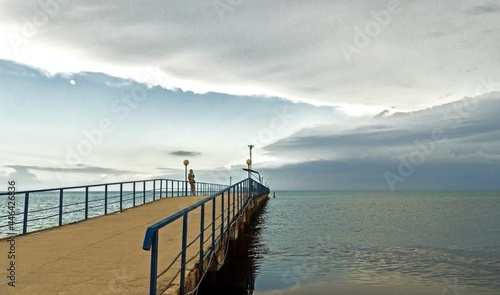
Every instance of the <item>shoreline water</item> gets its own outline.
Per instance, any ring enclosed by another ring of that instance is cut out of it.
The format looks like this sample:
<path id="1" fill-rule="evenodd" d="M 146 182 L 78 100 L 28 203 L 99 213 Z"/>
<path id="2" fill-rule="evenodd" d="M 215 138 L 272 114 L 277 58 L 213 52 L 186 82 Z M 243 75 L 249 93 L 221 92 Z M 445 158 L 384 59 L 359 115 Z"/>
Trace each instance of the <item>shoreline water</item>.
<path id="1" fill-rule="evenodd" d="M 388 193 L 384 192 L 307 192 L 277 192 L 277 199 L 270 198 L 250 235 L 247 261 L 239 264 L 249 266 L 253 269 L 243 271 L 238 264 L 220 271 L 226 282 L 238 280 L 237 272 L 246 273 L 246 280 L 254 283 L 245 292 L 231 294 L 279 295 L 312 294 L 458 294 L 466 295 L 487 294 L 500 294 L 500 230 L 497 225 L 500 218 L 500 191 L 478 192 L 413 192 Z"/>

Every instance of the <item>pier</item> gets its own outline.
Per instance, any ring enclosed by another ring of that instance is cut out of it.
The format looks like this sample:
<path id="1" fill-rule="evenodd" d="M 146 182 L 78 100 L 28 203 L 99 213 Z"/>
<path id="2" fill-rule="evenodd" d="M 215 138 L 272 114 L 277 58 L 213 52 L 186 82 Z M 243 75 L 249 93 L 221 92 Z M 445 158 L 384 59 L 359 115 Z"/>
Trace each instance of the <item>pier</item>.
<path id="1" fill-rule="evenodd" d="M 147 190 L 146 181 L 138 194 L 121 189 L 119 193 L 104 189 L 106 197 L 114 195 L 116 201 L 104 201 L 107 207 L 113 202 L 122 207 L 116 211 L 104 209 L 105 215 L 88 218 L 90 204 L 81 204 L 86 217 L 80 221 L 64 224 L 65 216 L 54 216 L 61 225 L 42 230 L 30 231 L 29 221 L 21 220 L 24 233 L 15 236 L 15 287 L 10 286 L 7 255 L 10 243 L 7 237 L 0 240 L 0 249 L 2 253 L 0 277 L 0 294 L 186 294 L 195 289 L 206 275 L 216 271 L 223 265 L 229 239 L 237 239 L 238 233 L 249 220 L 253 211 L 268 197 L 269 189 L 256 181 L 249 178 L 230 186 L 203 184 L 197 192 L 206 191 L 202 196 L 183 196 L 180 192 L 184 186 L 184 182 L 179 181 L 176 186 L 160 181 L 149 185 L 154 190 Z M 64 190 L 58 189 L 61 200 L 60 207 L 64 207 Z M 137 186 L 130 183 L 104 185 L 122 187 L 125 185 Z M 129 203 L 125 202 L 125 195 L 133 196 Z M 19 212 L 19 218 L 25 215 L 29 217 L 29 213 Z M 89 203 L 89 187 L 85 198 Z M 63 208 L 56 208 L 60 212 L 69 211 Z M 19 194 L 20 199 L 26 198 L 26 194 Z M 209 189 L 219 189 L 212 193 Z M 135 206 L 126 207 L 133 202 Z"/>

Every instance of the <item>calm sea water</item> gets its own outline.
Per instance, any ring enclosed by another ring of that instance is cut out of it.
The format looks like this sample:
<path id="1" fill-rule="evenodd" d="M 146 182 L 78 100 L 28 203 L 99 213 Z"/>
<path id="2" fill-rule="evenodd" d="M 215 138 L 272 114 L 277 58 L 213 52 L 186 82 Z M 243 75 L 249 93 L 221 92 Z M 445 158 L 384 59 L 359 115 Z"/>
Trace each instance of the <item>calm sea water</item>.
<path id="1" fill-rule="evenodd" d="M 416 294 L 463 294 L 500 294 L 500 192 L 428 192 L 326 192 L 278 191 L 275 198 L 271 197 L 251 226 L 231 248 L 237 249 L 219 273 L 215 289 L 233 294 Z M 204 286 L 200 294 L 214 294 Z"/>

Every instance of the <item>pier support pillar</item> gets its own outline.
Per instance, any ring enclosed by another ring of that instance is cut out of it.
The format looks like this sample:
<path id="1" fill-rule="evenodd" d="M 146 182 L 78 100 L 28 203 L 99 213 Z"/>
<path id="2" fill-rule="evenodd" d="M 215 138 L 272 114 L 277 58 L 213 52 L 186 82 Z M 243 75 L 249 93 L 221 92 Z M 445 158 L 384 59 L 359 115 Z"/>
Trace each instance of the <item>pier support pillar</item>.
<path id="1" fill-rule="evenodd" d="M 239 228 L 239 224 L 238 222 L 238 226 L 235 227 L 231 230 L 230 235 L 230 239 L 232 240 L 236 240 L 238 237 Z"/>
<path id="2" fill-rule="evenodd" d="M 225 257 L 225 247 L 229 246 L 227 244 L 226 246 L 227 233 L 226 233 L 217 246 L 217 250 L 215 254 L 215 260 L 211 265 L 209 269 L 209 271 L 218 271 L 223 266 Z"/>

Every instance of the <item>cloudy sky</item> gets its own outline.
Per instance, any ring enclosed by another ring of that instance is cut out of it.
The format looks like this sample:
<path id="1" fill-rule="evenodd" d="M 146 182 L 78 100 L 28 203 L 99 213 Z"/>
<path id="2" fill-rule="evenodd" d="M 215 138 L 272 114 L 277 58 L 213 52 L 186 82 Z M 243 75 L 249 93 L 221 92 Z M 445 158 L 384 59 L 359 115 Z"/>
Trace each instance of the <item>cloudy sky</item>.
<path id="1" fill-rule="evenodd" d="M 20 2 L 0 0 L 0 179 L 18 179 L 19 189 L 158 177 L 183 179 L 183 159 L 189 159 L 201 181 L 227 182 L 246 176 L 241 169 L 248 156 L 248 144 L 253 144 L 254 168 L 262 172 L 267 182 L 276 189 L 499 189 L 499 168 L 500 34 L 500 4 L 495 0 L 285 1 L 108 1 L 45 0 Z"/>

